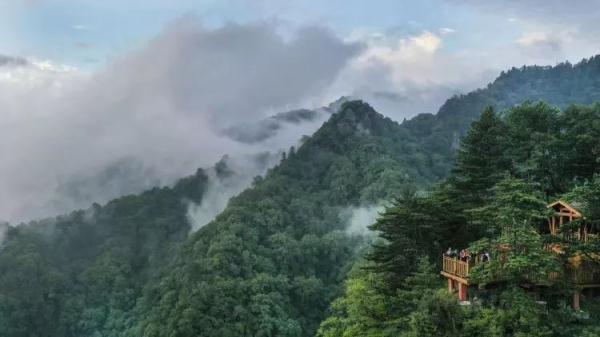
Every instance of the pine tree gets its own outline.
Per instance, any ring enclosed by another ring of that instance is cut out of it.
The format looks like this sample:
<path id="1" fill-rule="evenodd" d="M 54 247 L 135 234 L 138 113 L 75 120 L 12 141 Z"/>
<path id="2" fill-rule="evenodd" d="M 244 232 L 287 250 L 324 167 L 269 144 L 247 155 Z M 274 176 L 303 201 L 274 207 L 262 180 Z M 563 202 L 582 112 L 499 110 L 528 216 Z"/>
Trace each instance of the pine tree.
<path id="1" fill-rule="evenodd" d="M 370 228 L 378 232 L 380 240 L 374 243 L 372 251 L 365 257 L 373 263 L 371 270 L 390 275 L 390 291 L 395 291 L 405 277 L 415 271 L 418 265 L 418 257 L 435 250 L 428 247 L 436 240 L 431 239 L 437 236 L 436 229 L 431 225 L 437 222 L 435 218 L 436 211 L 432 210 L 435 206 L 430 198 L 418 196 L 414 193 L 407 192 L 398 198 L 393 205 L 386 210 Z"/>
<path id="2" fill-rule="evenodd" d="M 456 205 L 448 196 L 444 186 L 440 186 L 432 193 L 426 196 L 418 195 L 413 191 L 407 190 L 389 207 L 385 211 L 370 228 L 378 233 L 379 240 L 374 243 L 372 248 L 365 258 L 372 263 L 369 269 L 388 278 L 387 282 L 388 290 L 393 293 L 397 288 L 401 287 L 406 277 L 417 271 L 420 265 L 419 258 L 426 256 L 435 261 L 439 258 L 439 253 L 448 247 L 442 247 L 441 242 L 455 246 L 466 245 L 471 239 L 468 232 L 465 219 L 457 209 Z"/>
<path id="3" fill-rule="evenodd" d="M 507 130 L 506 125 L 496 114 L 492 108 L 488 106 L 482 114 L 479 120 L 473 123 L 471 128 L 463 140 L 457 154 L 456 164 L 449 182 L 455 187 L 456 199 L 466 204 L 468 208 L 480 206 L 490 194 L 489 189 L 502 179 L 503 174 L 511 168 L 511 163 L 506 154 L 507 141 L 506 143 Z"/>

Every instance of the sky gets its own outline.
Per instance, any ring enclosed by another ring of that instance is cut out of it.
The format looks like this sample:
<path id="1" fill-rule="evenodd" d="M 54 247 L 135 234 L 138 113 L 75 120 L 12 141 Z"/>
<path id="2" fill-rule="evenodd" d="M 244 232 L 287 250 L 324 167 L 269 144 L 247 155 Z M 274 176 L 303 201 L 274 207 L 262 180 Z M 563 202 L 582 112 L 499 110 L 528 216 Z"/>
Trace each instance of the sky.
<path id="1" fill-rule="evenodd" d="M 210 0 L 200 1 L 178 0 L 0 0 L 0 219 L 14 223 L 57 214 L 156 185 L 168 184 L 200 167 L 208 167 L 226 154 L 240 161 L 251 160 L 261 153 L 275 153 L 299 142 L 302 135 L 312 133 L 327 116 L 322 114 L 308 122 L 285 125 L 262 141 L 249 143 L 232 138 L 223 130 L 260 121 L 276 113 L 301 108 L 317 109 L 344 95 L 364 99 L 382 113 L 398 121 L 425 112 L 434 113 L 448 97 L 487 85 L 503 70 L 520 65 L 552 65 L 567 60 L 574 63 L 599 52 L 600 28 L 595 21 L 600 15 L 600 0 L 487 0 L 381 0 L 377 1 L 339 0 Z M 263 171 L 262 165 L 248 165 Z"/>

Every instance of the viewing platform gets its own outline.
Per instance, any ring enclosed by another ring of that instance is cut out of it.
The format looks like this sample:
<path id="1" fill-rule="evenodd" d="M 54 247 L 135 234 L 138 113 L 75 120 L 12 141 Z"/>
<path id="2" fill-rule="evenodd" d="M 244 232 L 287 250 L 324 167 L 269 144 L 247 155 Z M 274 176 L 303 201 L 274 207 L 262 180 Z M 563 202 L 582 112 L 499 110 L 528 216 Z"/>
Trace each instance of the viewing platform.
<path id="1" fill-rule="evenodd" d="M 443 263 L 442 274 L 447 277 L 463 283 L 468 284 L 469 270 L 474 264 L 470 262 L 460 260 L 460 259 L 447 256 L 443 256 Z"/>
<path id="2" fill-rule="evenodd" d="M 448 291 L 453 293 L 455 289 L 458 289 L 459 297 L 460 301 L 468 301 L 468 293 L 469 279 L 468 281 L 470 266 L 470 262 L 460 260 L 460 259 L 447 256 L 443 256 L 443 266 L 441 274 L 448 279 Z"/>
<path id="3" fill-rule="evenodd" d="M 593 266 L 576 265 L 570 264 L 565 267 L 566 279 L 576 286 L 582 288 L 596 287 L 600 288 L 600 270 L 595 270 Z M 466 285 L 474 284 L 468 280 L 470 271 L 478 263 L 463 261 L 459 259 L 446 256 L 443 256 L 443 262 L 441 274 L 445 277 Z M 548 275 L 549 280 L 557 279 L 560 276 L 554 272 Z"/>
<path id="4" fill-rule="evenodd" d="M 546 277 L 529 279 L 529 282 L 537 286 L 546 286 L 564 275 L 567 282 L 571 283 L 575 292 L 573 296 L 573 307 L 579 309 L 580 296 L 583 289 L 594 288 L 600 288 L 600 268 L 595 264 L 585 260 L 582 255 L 572 256 L 564 266 L 562 273 L 551 273 Z M 470 271 L 479 264 L 487 262 L 481 260 L 481 256 L 471 257 L 469 252 L 465 257 L 461 251 L 460 259 L 455 252 L 448 255 L 444 254 L 442 258 L 442 269 L 441 273 L 448 281 L 448 289 L 451 293 L 458 289 L 458 296 L 461 301 L 468 301 L 468 287 L 475 284 L 470 278 Z M 559 236 L 567 240 L 578 240 L 586 242 L 600 238 L 585 221 L 581 221 L 580 227 L 565 234 L 559 230 L 561 226 L 575 220 L 585 220 L 581 212 L 571 205 L 563 201 L 559 200 L 547 206 L 555 210 L 554 215 L 548 219 L 547 226 L 543 233 Z M 543 248 L 557 255 L 564 254 L 561 244 L 548 244 Z M 510 247 L 502 247 L 501 256 L 494 257 L 503 260 Z M 502 282 L 501 271 L 496 282 Z M 488 254 L 486 261 L 490 259 Z"/>

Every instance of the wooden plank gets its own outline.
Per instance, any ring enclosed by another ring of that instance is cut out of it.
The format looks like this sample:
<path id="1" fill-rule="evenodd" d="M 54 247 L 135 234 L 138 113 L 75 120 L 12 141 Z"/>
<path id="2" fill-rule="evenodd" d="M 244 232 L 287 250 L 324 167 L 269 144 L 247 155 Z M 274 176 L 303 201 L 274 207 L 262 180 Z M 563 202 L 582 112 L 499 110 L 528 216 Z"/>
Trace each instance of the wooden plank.
<path id="1" fill-rule="evenodd" d="M 462 284 L 469 285 L 471 284 L 468 279 L 467 279 L 442 271 L 441 274 L 442 275 L 447 278 L 451 279 L 458 282 Z"/>

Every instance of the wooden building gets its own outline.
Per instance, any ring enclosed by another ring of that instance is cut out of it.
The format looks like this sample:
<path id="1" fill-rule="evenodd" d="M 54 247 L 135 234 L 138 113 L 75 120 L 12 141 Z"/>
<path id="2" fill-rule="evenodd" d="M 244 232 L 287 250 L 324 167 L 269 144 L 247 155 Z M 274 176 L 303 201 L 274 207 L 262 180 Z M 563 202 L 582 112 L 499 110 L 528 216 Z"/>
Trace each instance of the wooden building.
<path id="1" fill-rule="evenodd" d="M 562 200 L 558 200 L 548 205 L 548 208 L 553 209 L 553 214 L 548 218 L 547 225 L 541 232 L 553 235 L 561 235 L 566 239 L 574 239 L 586 242 L 590 240 L 598 240 L 598 236 L 586 221 L 577 204 L 570 204 Z M 587 289 L 594 288 L 600 288 L 600 271 L 594 264 L 586 262 L 581 255 L 569 259 L 569 263 L 564 266 L 565 273 L 574 290 L 572 305 L 574 309 L 580 310 L 580 302 L 581 292 Z M 468 301 L 468 291 L 469 287 L 475 285 L 469 277 L 470 271 L 473 267 L 479 263 L 486 263 L 476 258 L 467 260 L 449 256 L 444 254 L 442 262 L 442 269 L 441 274 L 448 280 L 448 290 L 453 293 L 457 291 L 460 301 Z M 570 231 L 560 232 L 561 226 L 576 220 L 581 220 L 577 229 Z M 563 250 L 560 244 L 554 244 L 545 247 L 556 254 L 563 254 Z M 549 279 L 553 279 L 553 275 L 549 275 Z"/>

